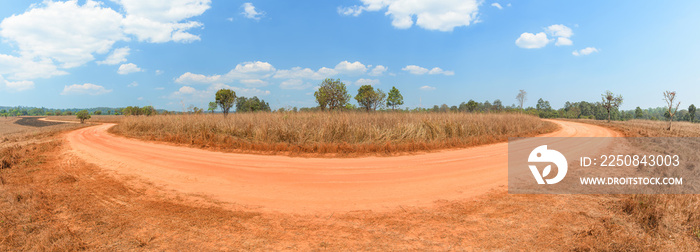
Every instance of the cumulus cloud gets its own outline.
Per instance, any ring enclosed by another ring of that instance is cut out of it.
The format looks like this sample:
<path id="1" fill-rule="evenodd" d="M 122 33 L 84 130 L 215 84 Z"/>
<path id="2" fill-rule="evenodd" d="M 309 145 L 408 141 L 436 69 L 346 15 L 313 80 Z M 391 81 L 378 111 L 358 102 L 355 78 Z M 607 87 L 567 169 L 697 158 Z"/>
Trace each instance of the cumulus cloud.
<path id="1" fill-rule="evenodd" d="M 9 79 L 18 80 L 23 80 L 41 78 L 49 78 L 55 76 L 65 75 L 69 73 L 58 69 L 51 59 L 45 58 L 36 61 L 26 57 L 17 57 L 9 55 L 0 54 L 0 74 L 6 75 Z"/>
<path id="2" fill-rule="evenodd" d="M 268 84 L 267 82 L 259 79 L 246 79 L 239 81 L 243 84 L 249 87 L 260 87 L 267 86 Z"/>
<path id="3" fill-rule="evenodd" d="M 174 1 L 164 0 L 151 0 L 147 1 L 139 0 L 113 0 L 122 6 L 126 13 L 123 19 L 124 31 L 129 34 L 136 36 L 139 41 L 146 41 L 156 43 L 160 43 L 172 41 L 179 42 L 191 42 L 200 40 L 199 36 L 186 32 L 193 28 L 202 27 L 201 23 L 194 21 L 185 21 L 186 19 L 200 15 L 210 8 L 211 0 L 178 0 Z"/>
<path id="4" fill-rule="evenodd" d="M 119 74 L 124 75 L 132 73 L 144 71 L 136 65 L 132 63 L 129 63 L 125 64 L 121 64 L 117 72 Z"/>
<path id="5" fill-rule="evenodd" d="M 526 32 L 521 34 L 519 38 L 514 43 L 519 47 L 529 49 L 535 49 L 544 47 L 550 42 L 546 34 L 542 32 L 535 34 Z"/>
<path id="6" fill-rule="evenodd" d="M 409 65 L 401 69 L 415 75 L 432 74 L 430 75 L 440 74 L 449 76 L 454 75 L 454 71 L 446 71 L 438 67 L 435 67 L 429 70 L 429 69 L 415 65 Z"/>
<path id="7" fill-rule="evenodd" d="M 600 51 L 596 48 L 592 47 L 586 47 L 586 48 L 579 50 L 574 50 L 572 53 L 572 55 L 577 56 L 584 56 L 599 52 Z"/>
<path id="8" fill-rule="evenodd" d="M 133 82 L 127 85 L 127 87 L 135 87 L 139 86 L 139 83 L 135 81 L 133 81 Z"/>
<path id="9" fill-rule="evenodd" d="M 491 6 L 498 8 L 500 10 L 504 9 L 503 8 L 499 3 L 492 3 Z"/>
<path id="10" fill-rule="evenodd" d="M 112 92 L 112 89 L 107 89 L 102 86 L 89 83 L 86 83 L 81 85 L 75 84 L 68 86 L 64 86 L 64 90 L 61 93 L 61 95 L 97 95 L 106 94 Z"/>
<path id="11" fill-rule="evenodd" d="M 382 65 L 378 65 L 374 67 L 369 73 L 370 76 L 379 76 L 381 75 L 388 70 L 388 68 Z"/>
<path id="12" fill-rule="evenodd" d="M 445 0 L 441 1 L 423 0 L 361 0 L 363 4 L 359 6 L 343 7 L 338 7 L 338 13 L 342 15 L 351 16 L 358 16 L 365 11 L 378 11 L 386 9 L 385 15 L 389 16 L 392 20 L 392 25 L 397 28 L 402 29 L 406 29 L 411 27 L 415 24 L 420 27 L 428 30 L 451 31 L 456 27 L 467 26 L 478 21 L 478 9 L 482 2 L 477 0 Z"/>
<path id="13" fill-rule="evenodd" d="M 219 82 L 220 83 L 230 83 L 237 80 L 241 80 L 241 83 L 251 86 L 263 86 L 268 84 L 261 79 L 264 79 L 270 77 L 277 71 L 270 63 L 257 61 L 255 62 L 246 62 L 236 65 L 236 67 L 224 75 L 213 75 L 209 76 L 187 72 L 183 74 L 175 80 L 176 83 L 183 84 L 210 84 Z"/>
<path id="14" fill-rule="evenodd" d="M 199 16 L 210 7 L 210 0 L 153 0 L 149 1 L 135 0 L 112 0 L 122 7 L 117 10 L 108 7 L 101 2 L 91 0 L 81 1 L 74 0 L 64 1 L 46 0 L 39 4 L 34 4 L 23 13 L 10 16 L 0 21 L 0 37 L 17 48 L 18 56 L 0 54 L 0 73 L 12 79 L 23 80 L 38 78 L 47 78 L 68 73 L 59 69 L 67 69 L 81 66 L 95 59 L 95 55 L 112 53 L 97 64 L 115 65 L 125 62 L 129 51 L 128 46 L 112 50 L 113 45 L 119 41 L 129 41 L 134 37 L 140 41 L 159 43 L 172 41 L 179 42 L 189 42 L 200 40 L 199 36 L 189 33 L 190 29 L 203 26 L 200 22 L 187 21 L 188 18 Z M 11 63 L 10 67 L 4 66 Z"/>
<path id="15" fill-rule="evenodd" d="M 367 67 L 363 64 L 361 62 L 357 61 L 351 63 L 347 61 L 343 61 L 336 65 L 335 70 L 339 73 L 355 75 L 363 74 L 367 71 Z"/>
<path id="16" fill-rule="evenodd" d="M 516 41 L 516 45 L 522 48 L 531 49 L 541 48 L 546 46 L 550 42 L 556 39 L 555 46 L 568 46 L 573 45 L 573 41 L 569 38 L 574 34 L 571 28 L 561 24 L 556 24 L 544 28 L 545 32 L 540 32 L 536 34 L 526 32 L 521 34 L 521 35 Z M 546 37 L 548 33 L 552 38 L 551 40 Z"/>
<path id="17" fill-rule="evenodd" d="M 0 75 L 0 87 L 4 87 L 12 91 L 22 91 L 29 90 L 34 88 L 34 82 L 30 81 L 9 81 L 4 79 L 2 75 Z"/>
<path id="18" fill-rule="evenodd" d="M 430 86 L 426 85 L 421 87 L 418 89 L 425 91 L 432 91 L 436 89 L 437 88 Z"/>
<path id="19" fill-rule="evenodd" d="M 412 74 L 417 75 L 422 75 L 428 72 L 429 72 L 429 70 L 425 68 L 415 65 L 409 65 L 401 69 L 404 71 L 406 71 Z"/>
<path id="20" fill-rule="evenodd" d="M 62 68 L 71 68 L 79 66 L 93 60 L 95 53 L 107 53 L 115 42 L 127 39 L 122 29 L 122 15 L 112 9 L 103 7 L 98 2 L 88 1 L 81 7 L 76 1 L 56 2 L 46 1 L 39 7 L 35 7 L 22 14 L 12 16 L 4 19 L 0 25 L 0 36 L 16 44 L 20 50 L 21 55 L 30 59 L 39 58 L 49 58 L 60 63 Z"/>
<path id="21" fill-rule="evenodd" d="M 126 56 L 130 55 L 130 48 L 128 47 L 121 47 L 123 48 L 118 48 L 114 50 L 113 51 L 106 59 L 102 61 L 98 61 L 97 64 L 116 65 L 127 61 Z"/>
<path id="22" fill-rule="evenodd" d="M 245 11 L 241 13 L 247 18 L 256 20 L 260 20 L 261 17 L 266 13 L 257 11 L 255 7 L 252 3 L 248 2 L 246 2 L 241 6 L 244 10 Z"/>
<path id="23" fill-rule="evenodd" d="M 545 31 L 552 36 L 557 38 L 555 45 L 558 46 L 568 46 L 573 44 L 573 43 L 570 38 L 573 34 L 573 33 L 572 29 L 564 25 L 560 24 L 555 24 L 545 28 Z"/>

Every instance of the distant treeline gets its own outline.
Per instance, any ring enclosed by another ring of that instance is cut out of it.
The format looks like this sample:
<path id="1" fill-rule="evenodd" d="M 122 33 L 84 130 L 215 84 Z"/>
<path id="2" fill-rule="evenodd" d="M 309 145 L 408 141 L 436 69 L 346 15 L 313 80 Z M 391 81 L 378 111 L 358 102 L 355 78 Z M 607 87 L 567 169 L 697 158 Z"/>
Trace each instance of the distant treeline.
<path id="1" fill-rule="evenodd" d="M 0 116 L 43 116 L 66 115 L 73 115 L 82 110 L 86 110 L 93 115 L 139 115 L 144 114 L 148 115 L 170 113 L 164 109 L 157 110 L 151 106 L 146 106 L 142 108 L 129 106 L 124 108 L 120 108 L 100 107 L 84 109 L 83 108 L 57 109 L 18 106 L 16 107 L 12 107 L 0 106 Z"/>

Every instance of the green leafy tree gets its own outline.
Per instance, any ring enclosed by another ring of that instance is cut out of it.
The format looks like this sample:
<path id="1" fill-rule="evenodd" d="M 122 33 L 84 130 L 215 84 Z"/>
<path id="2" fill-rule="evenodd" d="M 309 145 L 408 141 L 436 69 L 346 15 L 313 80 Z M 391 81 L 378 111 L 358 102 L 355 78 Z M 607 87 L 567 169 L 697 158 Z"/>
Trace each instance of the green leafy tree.
<path id="1" fill-rule="evenodd" d="M 689 120 L 691 123 L 694 122 L 695 115 L 696 111 L 696 107 L 693 105 L 695 104 L 691 104 L 688 109 L 689 119 Z"/>
<path id="2" fill-rule="evenodd" d="M 347 92 L 346 86 L 339 79 L 335 80 L 328 78 L 323 81 L 319 86 L 319 88 L 314 94 L 317 102 L 322 111 L 327 108 L 332 110 L 335 109 L 341 109 L 345 107 L 351 97 Z"/>
<path id="3" fill-rule="evenodd" d="M 496 101 L 495 99 L 492 106 L 494 110 L 498 111 L 502 111 L 503 109 L 504 108 L 502 103 L 500 99 L 496 99 Z"/>
<path id="4" fill-rule="evenodd" d="M 549 101 L 546 101 L 541 98 L 537 101 L 536 109 L 541 112 L 546 112 L 551 110 L 552 109 L 550 105 Z"/>
<path id="5" fill-rule="evenodd" d="M 91 118 L 90 113 L 86 110 L 82 110 L 78 112 L 77 111 L 76 115 L 78 119 L 79 119 L 81 123 L 82 123 L 86 122 L 84 121 Z"/>
<path id="6" fill-rule="evenodd" d="M 612 92 L 608 90 L 605 94 L 602 94 L 602 107 L 606 109 L 607 113 L 607 121 L 610 122 L 611 113 L 611 109 L 615 109 L 615 110 L 622 104 L 623 100 L 622 96 L 621 95 L 615 96 Z"/>
<path id="7" fill-rule="evenodd" d="M 96 110 L 95 112 L 94 110 L 94 115 L 101 115 L 102 113 L 102 111 L 100 110 Z"/>
<path id="8" fill-rule="evenodd" d="M 358 89 L 358 93 L 355 97 L 355 99 L 361 107 L 365 109 L 366 111 L 375 110 L 379 107 L 384 104 L 384 101 L 386 97 L 386 94 L 380 90 L 376 90 L 370 85 L 363 85 Z"/>
<path id="9" fill-rule="evenodd" d="M 399 106 L 404 104 L 403 97 L 398 89 L 395 86 L 389 91 L 386 105 L 392 107 L 392 110 L 396 110 L 396 106 Z"/>
<path id="10" fill-rule="evenodd" d="M 215 98 L 216 102 L 219 106 L 220 106 L 225 118 L 228 114 L 230 109 L 234 104 L 236 99 L 236 93 L 233 91 L 229 89 L 221 89 L 216 92 Z"/>
<path id="11" fill-rule="evenodd" d="M 469 112 L 473 112 L 478 108 L 479 104 L 475 101 L 470 99 L 466 104 L 466 107 Z"/>
<path id="12" fill-rule="evenodd" d="M 209 102 L 208 107 L 208 111 L 213 114 L 216 109 L 218 107 L 216 102 Z"/>
<path id="13" fill-rule="evenodd" d="M 254 112 L 263 111 L 270 112 L 271 110 L 268 103 L 263 100 L 261 100 L 256 96 L 255 96 L 251 98 L 247 98 L 242 96 L 236 99 L 236 108 L 237 112 Z"/>
<path id="14" fill-rule="evenodd" d="M 635 110 L 635 119 L 639 119 L 643 118 L 643 111 L 638 105 Z"/>
<path id="15" fill-rule="evenodd" d="M 152 115 L 156 115 L 157 113 L 156 109 L 152 106 L 145 106 L 140 109 L 142 115 L 150 116 Z"/>

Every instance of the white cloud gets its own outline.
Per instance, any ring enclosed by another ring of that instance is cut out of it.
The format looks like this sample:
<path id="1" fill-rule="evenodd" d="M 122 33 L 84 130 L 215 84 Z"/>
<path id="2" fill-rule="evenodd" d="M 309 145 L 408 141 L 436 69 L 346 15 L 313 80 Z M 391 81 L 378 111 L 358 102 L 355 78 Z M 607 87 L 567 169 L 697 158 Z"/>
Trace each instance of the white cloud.
<path id="1" fill-rule="evenodd" d="M 42 4 L 36 5 L 25 13 L 5 18 L 0 25 L 0 36 L 16 44 L 20 50 L 21 56 L 30 59 L 38 58 L 42 59 L 49 58 L 61 63 L 61 68 L 73 68 L 84 64 L 94 59 L 93 54 L 97 53 L 101 54 L 109 52 L 113 44 L 118 41 L 127 39 L 122 30 L 122 15 L 112 9 L 102 7 L 100 3 L 88 0 L 82 7 L 75 1 L 58 2 L 46 1 Z"/>
<path id="2" fill-rule="evenodd" d="M 137 72 L 141 72 L 143 70 L 136 65 L 132 63 L 129 63 L 125 64 L 121 64 L 117 72 L 119 74 L 124 75 Z"/>
<path id="3" fill-rule="evenodd" d="M 24 57 L 17 57 L 9 55 L 0 54 L 0 74 L 8 75 L 8 78 L 16 80 L 23 80 L 41 78 L 49 78 L 55 76 L 65 75 L 69 73 L 57 69 L 57 66 L 53 63 L 51 59 L 45 58 L 37 61 Z"/>
<path id="4" fill-rule="evenodd" d="M 101 64 L 114 65 L 122 63 L 127 61 L 126 56 L 130 55 L 130 48 L 128 47 L 121 47 L 123 48 L 118 48 L 114 50 L 113 51 L 106 59 L 102 61 L 98 61 L 97 64 Z"/>
<path id="5" fill-rule="evenodd" d="M 193 88 L 188 86 L 183 86 L 177 91 L 173 94 L 192 94 L 196 92 L 197 91 Z"/>
<path id="6" fill-rule="evenodd" d="M 436 89 L 437 88 L 430 86 L 426 85 L 421 87 L 418 89 L 425 91 L 432 91 Z"/>
<path id="7" fill-rule="evenodd" d="M 558 46 L 569 46 L 573 44 L 572 40 L 570 38 L 573 34 L 573 33 L 572 29 L 564 25 L 559 24 L 555 24 L 545 28 L 545 31 L 552 36 L 557 38 L 555 45 Z"/>
<path id="8" fill-rule="evenodd" d="M 84 85 L 75 84 L 68 86 L 64 86 L 64 90 L 62 91 L 61 95 L 99 95 L 109 93 L 113 91 L 111 89 L 107 89 L 102 86 L 89 83 L 82 84 Z"/>
<path id="9" fill-rule="evenodd" d="M 221 79 L 220 75 L 207 76 L 200 74 L 194 74 L 190 72 L 186 72 L 179 77 L 175 80 L 176 83 L 185 84 L 205 84 L 217 82 Z"/>
<path id="10" fill-rule="evenodd" d="M 246 2 L 240 7 L 244 8 L 244 12 L 242 14 L 247 18 L 256 20 L 260 20 L 261 17 L 265 15 L 265 14 L 266 13 L 257 11 L 255 7 L 252 3 Z"/>
<path id="11" fill-rule="evenodd" d="M 140 101 L 144 100 L 144 98 L 142 97 L 138 97 L 137 100 Z"/>
<path id="12" fill-rule="evenodd" d="M 340 15 L 348 16 L 352 16 L 356 17 L 358 16 L 363 12 L 363 8 L 359 6 L 352 6 L 350 7 L 338 7 L 337 10 Z"/>
<path id="13" fill-rule="evenodd" d="M 299 90 L 306 89 L 312 86 L 311 84 L 299 79 L 289 79 L 291 80 L 286 80 L 281 83 L 279 87 L 282 89 L 292 89 Z"/>
<path id="14" fill-rule="evenodd" d="M 564 25 L 560 24 L 555 24 L 545 28 L 545 31 L 551 35 L 552 36 L 557 37 L 561 37 L 570 38 L 573 34 L 573 33 L 572 29 Z"/>
<path id="15" fill-rule="evenodd" d="M 336 65 L 335 69 L 338 73 L 354 75 L 364 74 L 367 70 L 367 68 L 365 65 L 358 61 L 351 63 L 347 61 L 343 61 Z"/>
<path id="16" fill-rule="evenodd" d="M 503 8 L 499 3 L 492 3 L 491 6 L 498 8 L 500 10 L 504 9 Z"/>
<path id="17" fill-rule="evenodd" d="M 133 81 L 133 82 L 127 85 L 127 87 L 135 87 L 139 86 L 139 83 L 135 81 Z"/>
<path id="18" fill-rule="evenodd" d="M 260 87 L 267 86 L 268 84 L 267 82 L 259 79 L 243 79 L 245 80 L 241 80 L 240 82 L 248 87 Z"/>
<path id="19" fill-rule="evenodd" d="M 394 27 L 401 29 L 406 29 L 412 27 L 414 23 L 418 26 L 428 30 L 451 31 L 456 27 L 467 26 L 478 21 L 478 8 L 482 1 L 474 0 L 445 0 L 441 1 L 423 0 L 362 0 L 363 6 L 341 7 L 338 8 L 338 13 L 342 15 L 347 15 L 358 16 L 364 11 L 379 11 L 386 8 L 385 15 L 390 16 Z"/>
<path id="20" fill-rule="evenodd" d="M 454 72 L 452 71 L 446 71 L 438 67 L 436 67 L 432 69 L 427 73 L 433 75 L 438 74 L 442 74 L 448 76 L 454 75 Z"/>
<path id="21" fill-rule="evenodd" d="M 596 53 L 600 51 L 596 48 L 592 47 L 586 47 L 586 48 L 579 50 L 574 50 L 572 53 L 572 55 L 577 56 L 583 56 L 591 54 L 595 52 Z"/>
<path id="22" fill-rule="evenodd" d="M 183 84 L 209 84 L 218 82 L 221 83 L 230 83 L 236 80 L 241 80 L 241 82 L 247 85 L 264 85 L 268 84 L 261 79 L 270 78 L 276 71 L 276 70 L 270 63 L 257 61 L 255 62 L 245 62 L 241 64 L 237 64 L 235 68 L 223 75 L 214 75 L 208 76 L 200 74 L 196 74 L 189 72 L 183 74 L 175 80 L 176 83 Z"/>
<path id="23" fill-rule="evenodd" d="M 156 70 L 155 73 L 156 75 L 160 75 L 164 72 L 161 70 Z"/>
<path id="24" fill-rule="evenodd" d="M 534 49 L 541 48 L 545 46 L 550 42 L 547 37 L 547 35 L 543 32 L 542 32 L 535 34 L 525 32 L 521 34 L 519 38 L 515 41 L 515 44 L 519 47 L 529 49 Z"/>
<path id="25" fill-rule="evenodd" d="M 446 71 L 438 67 L 433 68 L 429 70 L 429 69 L 425 68 L 415 65 L 409 65 L 401 69 L 404 71 L 406 71 L 412 74 L 417 75 L 429 74 L 433 75 L 437 74 L 441 74 L 449 76 L 454 75 L 454 71 Z"/>
<path id="26" fill-rule="evenodd" d="M 369 75 L 372 76 L 379 76 L 381 75 L 388 70 L 388 68 L 382 65 L 377 65 L 370 71 Z"/>
<path id="27" fill-rule="evenodd" d="M 126 13 L 123 21 L 124 31 L 137 37 L 139 41 L 146 41 L 156 43 L 160 43 L 172 41 L 179 42 L 191 42 L 200 40 L 199 36 L 186 32 L 190 29 L 203 26 L 201 23 L 193 21 L 183 21 L 189 18 L 201 15 L 210 8 L 211 0 L 151 0 L 147 1 L 139 0 L 113 0 L 121 5 Z"/>
<path id="28" fill-rule="evenodd" d="M 404 71 L 407 71 L 412 74 L 417 75 L 422 75 L 428 72 L 429 72 L 429 70 L 425 68 L 415 65 L 409 65 L 401 69 Z"/>
<path id="29" fill-rule="evenodd" d="M 0 76 L 0 88 L 3 87 L 3 86 L 12 91 L 22 91 L 29 90 L 34 88 L 34 82 L 30 81 L 13 81 L 15 82 L 5 80 L 1 74 Z"/>
<path id="30" fill-rule="evenodd" d="M 375 86 L 380 84 L 380 81 L 376 79 L 367 79 L 362 78 L 360 79 L 356 80 L 354 84 L 358 86 L 368 85 Z"/>
<path id="31" fill-rule="evenodd" d="M 558 46 L 568 46 L 573 45 L 573 42 L 568 38 L 563 37 L 559 37 L 556 42 L 555 45 Z"/>
<path id="32" fill-rule="evenodd" d="M 49 78 L 54 76 L 68 74 L 58 68 L 66 69 L 81 66 L 95 59 L 95 55 L 113 52 L 97 64 L 115 65 L 125 62 L 129 51 L 128 47 L 119 48 L 112 51 L 113 45 L 119 41 L 130 41 L 134 36 L 140 41 L 161 43 L 170 41 L 181 42 L 189 42 L 200 40 L 199 36 L 188 33 L 189 29 L 202 26 L 200 22 L 186 21 L 186 19 L 200 15 L 210 7 L 210 0 L 152 0 L 148 1 L 136 0 L 112 0 L 121 6 L 120 11 L 108 7 L 101 2 L 92 0 L 80 1 L 75 0 L 63 1 L 46 0 L 41 3 L 32 5 L 23 13 L 4 18 L 0 24 L 0 35 L 4 41 L 16 46 L 18 55 L 0 55 L 0 72 L 9 78 L 22 80 L 38 78 Z M 5 66 L 9 61 L 12 66 Z"/>

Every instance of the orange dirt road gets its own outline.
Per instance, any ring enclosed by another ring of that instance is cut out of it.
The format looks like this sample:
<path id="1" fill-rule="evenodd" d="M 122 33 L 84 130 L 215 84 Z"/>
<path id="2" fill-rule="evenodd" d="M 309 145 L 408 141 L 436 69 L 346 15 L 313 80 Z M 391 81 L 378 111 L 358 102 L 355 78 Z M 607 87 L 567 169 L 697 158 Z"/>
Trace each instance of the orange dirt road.
<path id="1" fill-rule="evenodd" d="M 508 143 L 501 143 L 456 150 L 448 150 L 424 154 L 390 157 L 338 158 L 311 158 L 225 153 L 141 141 L 113 135 L 106 131 L 115 124 L 104 124 L 80 129 L 67 133 L 66 138 L 75 154 L 89 162 L 122 175 L 141 178 L 168 189 L 184 193 L 203 195 L 222 201 L 264 210 L 295 213 L 329 212 L 359 210 L 371 210 L 375 211 L 394 210 L 401 206 L 427 206 L 438 200 L 454 200 L 473 197 L 508 183 L 507 155 Z M 598 137 L 619 136 L 617 132 L 602 127 L 580 123 L 552 120 L 562 129 L 542 136 L 555 137 Z"/>

